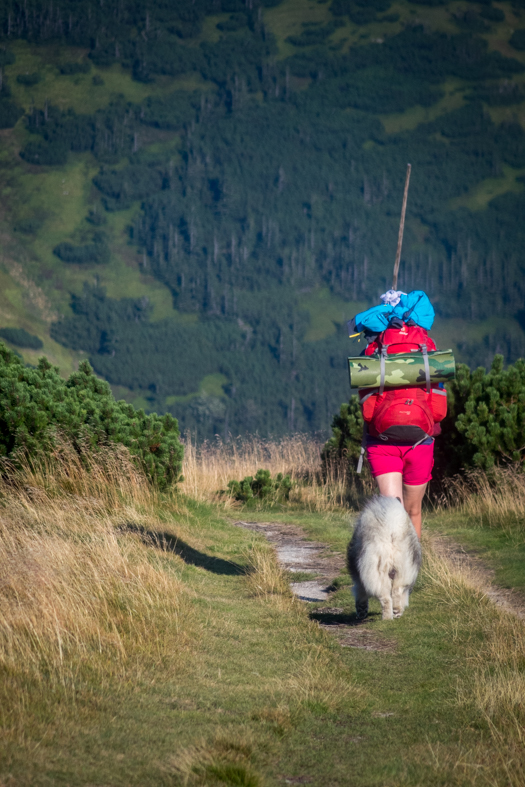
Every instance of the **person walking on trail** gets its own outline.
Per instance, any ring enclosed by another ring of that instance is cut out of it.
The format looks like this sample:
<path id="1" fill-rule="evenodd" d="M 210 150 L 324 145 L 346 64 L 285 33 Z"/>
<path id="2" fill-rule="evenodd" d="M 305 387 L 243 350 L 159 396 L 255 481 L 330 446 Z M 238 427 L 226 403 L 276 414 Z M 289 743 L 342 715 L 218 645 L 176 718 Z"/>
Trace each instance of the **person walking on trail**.
<path id="1" fill-rule="evenodd" d="M 357 386 L 365 425 L 362 448 L 381 495 L 400 499 L 411 519 L 417 534 L 421 538 L 422 502 L 430 480 L 434 463 L 434 438 L 441 433 L 440 422 L 445 416 L 447 403 L 444 380 L 453 378 L 455 369 L 451 351 L 438 352 L 427 331 L 433 325 L 434 309 L 423 291 L 407 293 L 391 290 L 381 296 L 382 304 L 357 315 L 352 322 L 352 327 L 365 336 L 368 345 L 359 358 L 349 359 L 352 388 Z M 361 472 L 362 456 L 357 469 Z"/>

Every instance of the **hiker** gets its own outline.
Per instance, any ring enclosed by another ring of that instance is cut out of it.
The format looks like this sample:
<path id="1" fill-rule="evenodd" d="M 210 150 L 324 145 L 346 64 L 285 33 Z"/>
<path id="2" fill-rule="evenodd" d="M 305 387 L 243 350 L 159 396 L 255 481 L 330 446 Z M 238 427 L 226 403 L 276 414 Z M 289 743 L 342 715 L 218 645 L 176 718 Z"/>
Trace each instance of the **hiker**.
<path id="1" fill-rule="evenodd" d="M 437 349 L 427 332 L 433 324 L 434 310 L 425 292 L 417 291 L 407 294 L 392 289 L 380 297 L 383 304 L 356 315 L 352 324 L 358 332 L 364 333 L 368 345 L 359 358 L 374 356 L 375 367 L 349 359 L 358 370 L 354 372 L 350 363 L 352 386 L 358 387 L 365 425 L 362 452 L 358 468 L 360 473 L 364 451 L 381 495 L 400 499 L 410 517 L 419 538 L 421 538 L 421 510 L 423 498 L 432 475 L 434 460 L 434 437 L 440 433 L 440 422 L 446 415 L 446 393 L 442 379 L 454 377 L 454 361 L 450 353 L 448 364 L 428 354 Z M 387 356 L 414 353 L 414 362 L 405 356 L 397 363 Z M 359 388 L 360 382 L 368 376 L 372 382 L 367 387 Z"/>

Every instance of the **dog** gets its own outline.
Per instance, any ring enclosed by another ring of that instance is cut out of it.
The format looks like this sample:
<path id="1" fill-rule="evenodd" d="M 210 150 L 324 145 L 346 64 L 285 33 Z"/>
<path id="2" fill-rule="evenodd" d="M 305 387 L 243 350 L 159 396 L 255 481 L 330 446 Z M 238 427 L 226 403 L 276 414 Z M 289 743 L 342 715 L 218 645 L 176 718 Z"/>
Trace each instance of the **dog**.
<path id="1" fill-rule="evenodd" d="M 368 616 L 368 599 L 375 596 L 381 604 L 383 620 L 390 620 L 401 616 L 409 601 L 409 595 L 416 581 L 421 563 L 421 547 L 413 525 L 399 498 L 378 496 L 369 500 L 358 519 L 347 552 L 347 564 L 354 583 L 353 591 L 356 605 L 356 614 L 358 621 Z"/>

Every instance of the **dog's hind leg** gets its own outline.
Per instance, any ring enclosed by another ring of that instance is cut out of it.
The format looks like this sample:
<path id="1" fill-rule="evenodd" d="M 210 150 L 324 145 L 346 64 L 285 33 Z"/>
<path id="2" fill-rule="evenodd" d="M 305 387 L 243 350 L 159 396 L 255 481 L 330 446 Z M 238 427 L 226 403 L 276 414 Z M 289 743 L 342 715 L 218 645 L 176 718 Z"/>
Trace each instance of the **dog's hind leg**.
<path id="1" fill-rule="evenodd" d="M 355 598 L 356 608 L 356 616 L 357 620 L 364 620 L 368 615 L 368 596 L 362 584 L 359 580 L 356 580 L 352 589 Z"/>
<path id="2" fill-rule="evenodd" d="M 395 618 L 401 617 L 406 606 L 407 606 L 407 602 L 405 599 L 405 588 L 402 586 L 394 586 L 392 589 L 392 594 L 393 616 Z"/>
<path id="3" fill-rule="evenodd" d="M 392 620 L 394 616 L 393 611 L 393 601 L 391 595 L 384 595 L 379 598 L 382 610 L 382 620 Z"/>

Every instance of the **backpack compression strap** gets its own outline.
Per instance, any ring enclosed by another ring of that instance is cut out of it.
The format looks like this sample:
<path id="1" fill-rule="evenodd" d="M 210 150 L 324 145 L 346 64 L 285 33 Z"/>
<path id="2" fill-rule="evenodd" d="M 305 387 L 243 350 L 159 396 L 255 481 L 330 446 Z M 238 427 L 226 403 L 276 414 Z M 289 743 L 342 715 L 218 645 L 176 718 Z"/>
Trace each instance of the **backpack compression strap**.
<path id="1" fill-rule="evenodd" d="M 380 387 L 379 394 L 382 395 L 384 391 L 385 379 L 385 362 L 387 355 L 388 345 L 383 345 L 381 350 L 380 363 Z"/>
<path id="2" fill-rule="evenodd" d="M 363 423 L 363 431 L 361 447 L 360 454 L 356 471 L 359 475 L 362 471 L 363 463 L 366 447 L 368 430 L 366 420 Z"/>
<path id="3" fill-rule="evenodd" d="M 385 362 L 387 357 L 387 353 L 389 345 L 383 345 L 381 349 L 380 362 L 380 385 L 379 394 L 384 394 L 386 368 L 385 370 Z M 427 394 L 431 394 L 430 375 L 430 370 L 428 356 L 427 345 L 425 344 L 420 345 L 423 356 L 424 368 L 425 368 L 426 390 Z"/>
<path id="4" fill-rule="evenodd" d="M 426 384 L 426 390 L 427 394 L 431 394 L 430 377 L 430 373 L 429 362 L 428 358 L 427 345 L 423 344 L 421 347 L 423 356 L 425 372 Z"/>

